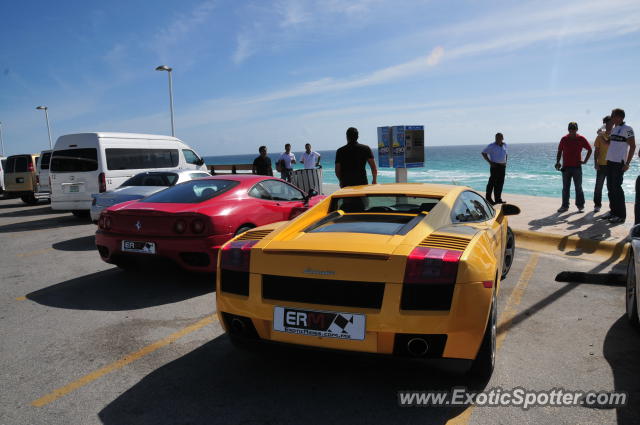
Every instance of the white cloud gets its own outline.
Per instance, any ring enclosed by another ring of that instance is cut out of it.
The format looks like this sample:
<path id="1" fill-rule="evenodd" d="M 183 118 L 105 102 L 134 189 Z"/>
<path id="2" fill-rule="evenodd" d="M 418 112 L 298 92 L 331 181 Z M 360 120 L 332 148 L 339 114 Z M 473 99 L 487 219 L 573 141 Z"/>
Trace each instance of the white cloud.
<path id="1" fill-rule="evenodd" d="M 240 33 L 237 38 L 237 45 L 235 51 L 233 55 L 233 63 L 239 64 L 245 61 L 253 53 L 252 48 L 252 40 L 248 35 L 244 33 Z"/>

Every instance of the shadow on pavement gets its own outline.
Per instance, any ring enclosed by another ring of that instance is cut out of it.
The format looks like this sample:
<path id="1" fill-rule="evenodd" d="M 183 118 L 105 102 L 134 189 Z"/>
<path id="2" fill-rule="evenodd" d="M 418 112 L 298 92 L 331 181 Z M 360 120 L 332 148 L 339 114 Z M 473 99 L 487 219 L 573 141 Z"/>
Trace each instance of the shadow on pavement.
<path id="1" fill-rule="evenodd" d="M 89 251 L 96 250 L 95 239 L 95 235 L 90 235 L 56 243 L 52 244 L 52 248 L 63 251 Z"/>
<path id="2" fill-rule="evenodd" d="M 50 286 L 26 295 L 28 299 L 46 306 L 68 309 L 113 311 L 132 310 L 178 302 L 187 299 L 213 292 L 215 288 L 213 278 L 209 275 L 201 275 L 191 274 L 167 267 L 159 270 L 140 272 L 125 272 L 115 268 L 87 275 Z"/>
<path id="3" fill-rule="evenodd" d="M 39 207 L 35 208 L 29 208 L 17 211 L 12 211 L 0 213 L 0 218 L 9 217 L 20 217 L 40 215 L 49 214 L 60 214 L 60 212 L 51 210 L 49 205 Z"/>
<path id="4" fill-rule="evenodd" d="M 604 356 L 609 363 L 613 374 L 615 391 L 626 391 L 629 395 L 628 406 L 617 409 L 617 424 L 640 424 L 640 333 L 633 330 L 625 314 L 612 325 L 605 337 L 603 351 Z"/>
<path id="5" fill-rule="evenodd" d="M 447 375 L 420 363 L 287 348 L 257 347 L 252 352 L 233 348 L 227 337 L 223 335 L 203 345 L 186 355 L 152 372 L 104 408 L 98 415 L 103 424 L 216 424 L 340 424 L 405 423 L 442 424 L 462 412 L 465 408 L 428 407 L 412 408 L 399 408 L 397 398 L 397 390 L 432 390 L 449 391 L 452 387 L 468 385 L 463 376 Z M 481 384 L 479 391 L 487 384 Z"/>
<path id="6" fill-rule="evenodd" d="M 8 233 L 30 231 L 68 227 L 71 226 L 86 225 L 90 223 L 88 220 L 81 220 L 73 216 L 69 215 L 67 216 L 54 217 L 30 221 L 4 225 L 0 226 L 0 233 Z"/>

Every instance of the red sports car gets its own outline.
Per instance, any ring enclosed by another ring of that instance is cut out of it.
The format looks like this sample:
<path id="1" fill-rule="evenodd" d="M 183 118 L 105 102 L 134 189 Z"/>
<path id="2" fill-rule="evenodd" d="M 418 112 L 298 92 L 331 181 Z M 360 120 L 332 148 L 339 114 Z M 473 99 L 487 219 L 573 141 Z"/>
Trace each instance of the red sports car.
<path id="1" fill-rule="evenodd" d="M 183 268 L 195 271 L 215 272 L 218 248 L 232 237 L 254 227 L 294 218 L 325 197 L 313 191 L 306 195 L 298 188 L 282 180 L 266 176 L 244 175 L 229 175 L 193 180 L 171 187 L 142 199 L 123 203 L 111 207 L 101 213 L 96 234 L 96 246 L 103 260 L 123 268 L 130 268 L 143 258 L 165 258 L 173 260 Z"/>

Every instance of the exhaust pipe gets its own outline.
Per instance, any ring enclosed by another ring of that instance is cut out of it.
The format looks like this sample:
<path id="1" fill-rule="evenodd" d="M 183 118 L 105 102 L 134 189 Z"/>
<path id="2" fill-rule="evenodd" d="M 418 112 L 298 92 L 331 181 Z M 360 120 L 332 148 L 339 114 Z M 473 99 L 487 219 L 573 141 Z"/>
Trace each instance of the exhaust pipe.
<path id="1" fill-rule="evenodd" d="M 244 334 L 246 330 L 246 327 L 245 322 L 238 318 L 233 318 L 230 324 L 231 332 L 237 334 Z"/>
<path id="2" fill-rule="evenodd" d="M 412 356 L 416 357 L 420 357 L 425 356 L 429 348 L 428 344 L 426 340 L 422 338 L 413 338 L 408 341 L 407 346 L 407 350 Z"/>

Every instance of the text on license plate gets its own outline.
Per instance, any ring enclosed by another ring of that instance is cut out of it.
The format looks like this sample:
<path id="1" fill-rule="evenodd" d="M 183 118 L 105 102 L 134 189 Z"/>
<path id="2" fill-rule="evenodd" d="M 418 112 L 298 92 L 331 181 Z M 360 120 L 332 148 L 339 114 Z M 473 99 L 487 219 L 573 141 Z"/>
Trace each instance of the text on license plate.
<path id="1" fill-rule="evenodd" d="M 70 193 L 74 193 L 79 192 L 79 185 L 72 185 L 70 186 L 69 187 L 69 191 Z"/>
<path id="2" fill-rule="evenodd" d="M 365 336 L 365 330 L 366 316 L 363 314 L 358 314 L 338 312 L 318 311 L 275 306 L 274 311 L 273 329 L 277 331 L 295 334 L 333 338 L 356 340 L 364 340 Z"/>
<path id="3" fill-rule="evenodd" d="M 145 253 L 150 254 L 155 254 L 156 250 L 155 243 L 153 242 L 137 241 L 130 241 L 122 240 L 122 251 L 131 252 Z"/>

